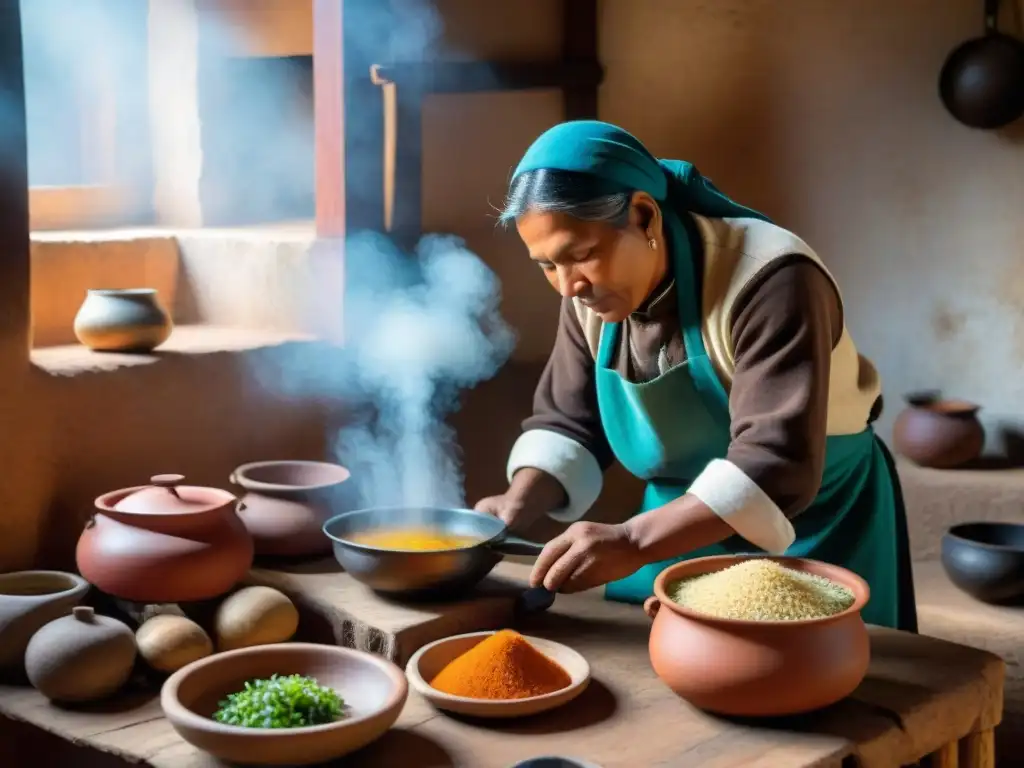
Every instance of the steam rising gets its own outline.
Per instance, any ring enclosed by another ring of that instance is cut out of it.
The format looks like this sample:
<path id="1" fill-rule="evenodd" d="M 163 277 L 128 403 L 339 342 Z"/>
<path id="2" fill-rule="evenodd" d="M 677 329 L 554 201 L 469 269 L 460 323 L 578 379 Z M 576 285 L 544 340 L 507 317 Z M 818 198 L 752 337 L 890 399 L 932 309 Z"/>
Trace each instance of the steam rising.
<path id="1" fill-rule="evenodd" d="M 493 376 L 512 351 L 516 337 L 499 313 L 500 286 L 494 273 L 457 238 L 434 235 L 422 238 L 414 259 L 403 255 L 383 237 L 369 235 L 352 239 L 346 247 L 347 293 L 346 370 L 350 372 L 346 389 L 376 410 L 376 419 L 343 427 L 335 443 L 336 454 L 351 469 L 364 506 L 464 506 L 463 479 L 454 434 L 444 418 L 456 407 L 458 391 Z"/>
<path id="2" fill-rule="evenodd" d="M 302 83 L 285 73 L 263 79 L 243 97 L 229 98 L 212 89 L 210 74 L 230 73 L 232 52 L 246 48 L 242 28 L 193 0 L 22 0 L 32 184 L 108 183 L 114 171 L 122 179 L 150 179 L 153 172 L 148 146 L 159 154 L 161 138 L 180 129 L 174 125 L 148 125 L 148 106 L 154 100 L 187 105 L 202 90 L 204 164 L 226 152 L 243 159 L 233 172 L 236 189 L 245 191 L 247 207 L 263 215 L 291 200 L 311 198 L 314 131 L 310 104 L 297 95 Z M 361 234 L 345 243 L 345 328 L 323 328 L 327 337 L 344 335 L 344 348 L 326 346 L 315 354 L 286 347 L 263 359 L 251 371 L 259 383 L 283 396 L 303 399 L 340 398 L 356 410 L 347 425 L 327 436 L 334 458 L 349 467 L 363 505 L 464 505 L 462 475 L 454 435 L 444 419 L 457 407 L 458 392 L 494 375 L 508 357 L 516 339 L 498 311 L 500 288 L 496 275 L 456 237 L 425 236 L 412 256 L 401 252 L 383 235 Z M 443 24 L 435 9 L 422 0 L 395 0 L 391 3 L 349 4 L 344 24 L 358 27 L 353 44 L 386 60 L 415 61 L 438 55 Z M 101 152 L 80 151 L 81 127 L 104 117 L 112 118 L 113 142 L 122 147 L 142 147 L 131 153 L 118 152 L 115 170 L 109 138 Z M 178 174 L 163 190 L 180 197 L 198 170 L 163 162 L 159 173 Z M 162 66 L 163 77 L 145 74 L 147 44 L 151 69 L 154 56 L 191 56 L 179 66 Z M 85 98 L 86 119 L 72 104 L 75 91 L 116 96 L 116 105 Z M 346 114 L 346 132 L 365 132 L 378 123 Z M 204 58 L 202 77 L 187 47 L 199 37 Z M 0 92 L 0 137 L 11 112 Z M 340 286 L 322 286 L 325 294 L 341 298 Z M 162 24 L 146 16 L 160 3 Z M 198 27 L 191 12 L 203 9 Z"/>

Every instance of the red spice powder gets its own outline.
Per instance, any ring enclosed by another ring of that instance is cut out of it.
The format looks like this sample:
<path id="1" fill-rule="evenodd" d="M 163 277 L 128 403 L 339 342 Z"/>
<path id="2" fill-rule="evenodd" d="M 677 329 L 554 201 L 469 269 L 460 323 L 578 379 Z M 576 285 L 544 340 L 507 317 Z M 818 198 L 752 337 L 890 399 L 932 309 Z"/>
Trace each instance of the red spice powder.
<path id="1" fill-rule="evenodd" d="M 561 666 L 535 648 L 516 631 L 502 630 L 488 637 L 444 667 L 430 682 L 432 687 L 450 695 L 477 699 L 496 700 L 521 699 L 555 692 L 570 685 L 571 677 Z"/>

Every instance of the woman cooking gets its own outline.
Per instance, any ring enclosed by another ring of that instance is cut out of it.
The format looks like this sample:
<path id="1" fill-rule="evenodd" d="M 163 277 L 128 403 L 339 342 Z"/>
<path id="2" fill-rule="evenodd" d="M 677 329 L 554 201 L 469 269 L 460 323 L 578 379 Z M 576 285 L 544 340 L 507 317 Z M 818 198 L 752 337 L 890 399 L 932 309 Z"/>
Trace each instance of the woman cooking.
<path id="1" fill-rule="evenodd" d="M 509 456 L 507 492 L 478 502 L 477 509 L 499 516 L 513 529 L 523 529 L 544 514 L 573 525 L 547 545 L 533 568 L 532 583 L 568 593 L 606 584 L 607 599 L 639 603 L 651 594 L 655 576 L 671 562 L 704 555 L 756 551 L 812 558 L 844 566 L 864 577 L 872 589 L 864 620 L 881 626 L 917 631 L 904 507 L 892 459 L 870 426 L 881 410 L 880 379 L 869 361 L 860 356 L 845 326 L 842 301 L 835 281 L 809 246 L 759 213 L 731 201 L 686 162 L 655 159 L 635 137 L 612 124 L 584 121 L 559 124 L 535 140 L 514 172 L 501 221 L 514 223 L 530 255 L 562 298 L 556 341 L 534 397 L 534 412 Z M 603 471 L 615 460 L 647 483 L 641 512 L 620 525 L 579 522 L 601 492 Z"/>

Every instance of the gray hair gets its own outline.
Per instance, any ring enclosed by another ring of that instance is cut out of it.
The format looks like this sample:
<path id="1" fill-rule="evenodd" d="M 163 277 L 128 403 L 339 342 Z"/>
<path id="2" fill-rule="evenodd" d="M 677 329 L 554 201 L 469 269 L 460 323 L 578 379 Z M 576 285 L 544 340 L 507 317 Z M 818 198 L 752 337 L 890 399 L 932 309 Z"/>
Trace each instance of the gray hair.
<path id="1" fill-rule="evenodd" d="M 583 221 L 606 223 L 619 229 L 628 225 L 632 191 L 586 173 L 540 169 L 525 172 L 516 177 L 510 187 L 504 206 L 499 215 L 499 221 L 504 227 L 529 211 L 561 213 Z"/>

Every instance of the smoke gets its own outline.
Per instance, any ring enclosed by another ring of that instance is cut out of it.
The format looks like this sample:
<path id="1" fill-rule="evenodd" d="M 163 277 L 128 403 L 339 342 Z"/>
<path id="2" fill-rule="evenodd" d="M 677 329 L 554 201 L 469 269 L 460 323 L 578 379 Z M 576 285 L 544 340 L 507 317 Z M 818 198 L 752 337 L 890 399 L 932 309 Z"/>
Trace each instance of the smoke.
<path id="1" fill-rule="evenodd" d="M 31 184 L 106 184 L 113 179 L 159 186 L 158 210 L 180 211 L 195 208 L 196 180 L 230 182 L 225 192 L 212 184 L 204 188 L 203 207 L 226 217 L 248 216 L 249 220 L 313 217 L 314 128 L 309 61 L 239 56 L 250 45 L 240 13 L 258 4 L 243 2 L 210 3 L 193 0 L 28 0 L 22 1 Z M 460 392 L 494 375 L 511 353 L 516 337 L 499 313 L 500 286 L 495 274 L 456 237 L 425 236 L 413 254 L 402 253 L 382 234 L 357 234 L 344 243 L 344 328 L 321 328 L 327 338 L 344 336 L 343 348 L 323 345 L 315 355 L 291 346 L 261 358 L 251 371 L 258 384 L 284 398 L 343 400 L 353 413 L 348 423 L 327 437 L 332 457 L 352 469 L 353 481 L 364 505 L 464 505 L 461 465 L 455 437 L 445 418 L 457 407 Z M 368 60 L 418 61 L 441 53 L 442 19 L 426 0 L 393 0 L 389 3 L 345 3 L 346 40 Z M 348 113 L 344 129 L 359 136 L 378 129 L 379 120 Z M 94 128 L 95 142 L 83 149 L 83 126 Z M 153 122 L 150 106 L 162 106 L 166 122 Z M 201 137 L 187 114 L 190 109 L 201 115 Z M 0 129 L 12 111 L 0 102 Z M 340 286 L 326 286 L 323 294 L 341 297 Z M 183 148 L 183 162 L 168 147 Z"/>
<path id="2" fill-rule="evenodd" d="M 375 418 L 343 427 L 334 445 L 339 460 L 351 469 L 364 506 L 423 505 L 464 506 L 461 466 L 454 435 L 445 418 L 457 405 L 458 392 L 494 375 L 511 353 L 516 337 L 499 313 L 500 287 L 495 274 L 457 238 L 435 235 L 424 237 L 410 259 L 381 236 L 366 235 L 350 240 L 346 252 L 346 369 L 352 373 L 346 387 L 351 397 L 372 409 Z"/>
<path id="3" fill-rule="evenodd" d="M 300 347 L 284 348 L 255 362 L 252 371 L 261 387 L 282 397 L 306 400 L 345 400 L 347 423 L 327 437 L 332 457 L 349 468 L 362 506 L 465 506 L 461 462 L 454 432 L 445 419 L 458 408 L 460 392 L 494 375 L 511 355 L 516 335 L 500 314 L 500 284 L 495 274 L 456 237 L 444 235 L 425 235 L 411 255 L 403 252 L 385 235 L 363 232 L 345 242 L 345 329 L 325 329 L 323 336 L 344 337 L 344 346 L 321 345 L 313 354 Z"/>

